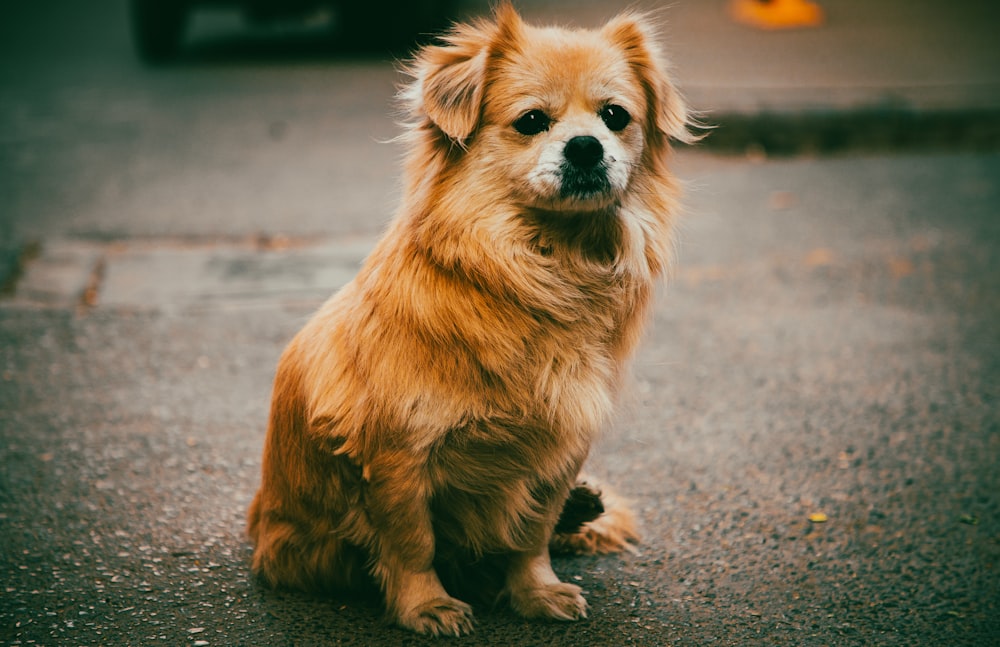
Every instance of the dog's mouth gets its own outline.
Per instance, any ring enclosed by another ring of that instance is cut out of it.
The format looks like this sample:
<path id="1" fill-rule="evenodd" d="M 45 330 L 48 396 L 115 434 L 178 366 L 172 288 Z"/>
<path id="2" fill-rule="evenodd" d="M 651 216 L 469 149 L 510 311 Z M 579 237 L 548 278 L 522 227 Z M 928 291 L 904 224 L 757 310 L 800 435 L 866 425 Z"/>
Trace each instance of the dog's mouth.
<path id="1" fill-rule="evenodd" d="M 565 164 L 562 169 L 562 180 L 560 190 L 560 197 L 567 200 L 578 200 L 587 201 L 609 195 L 612 187 L 606 169 L 603 164 L 591 169 L 580 169 L 569 164 Z"/>

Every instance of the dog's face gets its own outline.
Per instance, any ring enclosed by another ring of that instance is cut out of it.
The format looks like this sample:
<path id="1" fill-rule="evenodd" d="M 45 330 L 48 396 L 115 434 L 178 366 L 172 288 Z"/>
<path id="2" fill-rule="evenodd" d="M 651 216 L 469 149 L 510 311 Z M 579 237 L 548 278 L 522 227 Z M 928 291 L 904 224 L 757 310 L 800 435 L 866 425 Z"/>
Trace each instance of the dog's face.
<path id="1" fill-rule="evenodd" d="M 644 142 L 645 99 L 622 52 L 603 37 L 589 33 L 567 38 L 565 32 L 538 29 L 515 51 L 508 51 L 498 58 L 485 93 L 479 131 L 480 147 L 502 162 L 492 167 L 506 174 L 518 200 L 528 206 L 559 211 L 599 208 L 620 198 L 629 185 L 632 170 L 641 158 Z"/>
<path id="2" fill-rule="evenodd" d="M 662 69 L 643 20 L 629 16 L 618 18 L 597 32 L 528 27 L 508 5 L 500 7 L 494 22 L 461 28 L 448 38 L 445 46 L 427 48 L 416 58 L 416 82 L 410 92 L 411 105 L 443 134 L 446 146 L 464 148 L 467 171 L 506 187 L 510 199 L 523 207 L 558 212 L 594 211 L 619 203 L 638 170 L 665 148 L 667 137 L 687 138 L 685 110 Z"/>

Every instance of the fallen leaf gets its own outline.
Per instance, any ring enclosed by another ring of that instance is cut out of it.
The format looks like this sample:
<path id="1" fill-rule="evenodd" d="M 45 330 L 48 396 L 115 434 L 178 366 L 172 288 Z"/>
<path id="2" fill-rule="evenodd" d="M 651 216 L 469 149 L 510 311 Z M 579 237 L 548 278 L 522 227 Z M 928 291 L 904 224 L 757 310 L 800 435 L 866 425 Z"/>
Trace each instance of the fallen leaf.
<path id="1" fill-rule="evenodd" d="M 900 257 L 893 257 L 888 260 L 888 264 L 889 270 L 893 278 L 898 279 L 904 278 L 911 275 L 915 272 L 915 267 L 912 261 L 906 258 Z"/>
<path id="2" fill-rule="evenodd" d="M 831 266 L 835 261 L 836 255 L 833 250 L 826 248 L 815 248 L 808 253 L 804 258 L 804 262 L 807 267 L 813 268 Z"/>
<path id="3" fill-rule="evenodd" d="M 770 209 L 775 211 L 786 210 L 794 207 L 797 201 L 796 195 L 789 191 L 774 191 L 769 195 L 768 205 Z"/>

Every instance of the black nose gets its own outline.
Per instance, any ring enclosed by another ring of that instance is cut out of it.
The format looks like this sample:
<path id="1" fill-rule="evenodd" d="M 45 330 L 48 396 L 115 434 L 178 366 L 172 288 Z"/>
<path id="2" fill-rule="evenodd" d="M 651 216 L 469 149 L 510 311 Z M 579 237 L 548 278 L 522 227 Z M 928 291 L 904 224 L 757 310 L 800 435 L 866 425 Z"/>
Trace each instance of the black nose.
<path id="1" fill-rule="evenodd" d="M 603 157 L 603 148 L 600 142 L 594 136 L 576 136 L 569 140 L 564 149 L 564 156 L 572 165 L 578 168 L 585 169 L 594 167 Z"/>

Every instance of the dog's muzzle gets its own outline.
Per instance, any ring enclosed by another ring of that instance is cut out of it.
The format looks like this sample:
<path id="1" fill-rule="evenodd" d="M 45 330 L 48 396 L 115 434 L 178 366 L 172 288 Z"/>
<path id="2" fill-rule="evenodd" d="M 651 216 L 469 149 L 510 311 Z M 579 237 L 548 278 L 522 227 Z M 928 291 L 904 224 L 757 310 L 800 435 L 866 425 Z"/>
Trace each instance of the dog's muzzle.
<path id="1" fill-rule="evenodd" d="M 592 136 L 576 136 L 568 141 L 563 150 L 563 155 L 561 193 L 564 198 L 589 198 L 599 194 L 608 192 L 611 188 L 604 159 L 604 148 L 598 139 Z"/>

